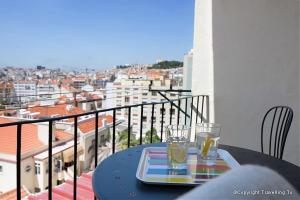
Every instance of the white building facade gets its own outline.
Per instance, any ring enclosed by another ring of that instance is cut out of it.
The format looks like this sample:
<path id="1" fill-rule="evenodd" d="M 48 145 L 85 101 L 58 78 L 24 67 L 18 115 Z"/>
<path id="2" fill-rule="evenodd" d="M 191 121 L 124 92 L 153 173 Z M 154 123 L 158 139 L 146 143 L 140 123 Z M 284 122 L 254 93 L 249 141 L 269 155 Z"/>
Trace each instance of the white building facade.
<path id="1" fill-rule="evenodd" d="M 209 94 L 211 121 L 222 124 L 221 143 L 232 145 L 260 151 L 260 129 L 263 117 L 269 108 L 276 105 L 288 105 L 294 110 L 294 119 L 288 135 L 283 158 L 295 164 L 300 165 L 299 105 L 299 43 L 300 39 L 299 34 L 299 0 L 293 0 L 282 1 L 278 0 L 226 0 L 195 0 L 194 47 L 192 74 L 192 91 L 194 95 L 201 94 Z"/>
<path id="2" fill-rule="evenodd" d="M 111 101 L 110 104 L 113 107 L 119 107 L 129 105 L 133 105 L 137 104 L 146 103 L 166 101 L 167 100 L 158 93 L 159 92 L 153 91 L 149 91 L 149 85 L 151 82 L 150 80 L 130 79 L 117 79 L 110 88 L 112 90 L 107 91 L 110 95 L 106 97 L 113 99 L 105 101 Z M 151 121 L 153 120 L 153 128 L 157 131 L 157 135 L 160 136 L 161 132 L 161 127 L 162 117 L 163 115 L 163 128 L 170 124 L 177 124 L 178 116 L 178 109 L 173 105 L 171 109 L 171 103 L 165 103 L 163 111 L 162 103 L 155 105 L 153 113 L 153 119 L 152 118 L 152 106 L 148 105 L 143 107 L 143 116 L 141 116 L 141 107 L 133 107 L 131 110 L 131 120 L 132 132 L 138 139 L 140 136 L 141 124 L 142 126 L 142 133 L 144 133 L 151 130 Z M 162 80 L 156 80 L 152 81 L 152 88 L 156 90 L 165 90 L 170 88 L 171 80 L 167 79 Z M 122 119 L 128 122 L 128 109 L 120 109 L 122 110 L 117 110 L 116 114 L 117 118 Z M 175 93 L 166 93 L 167 98 L 172 99 L 177 99 L 179 94 Z M 181 111 L 180 116 L 183 120 L 184 114 Z M 181 107 L 185 103 L 183 99 L 181 102 Z M 181 85 L 180 87 L 175 87 L 172 89 L 181 89 Z M 174 103 L 178 105 L 178 101 Z"/>

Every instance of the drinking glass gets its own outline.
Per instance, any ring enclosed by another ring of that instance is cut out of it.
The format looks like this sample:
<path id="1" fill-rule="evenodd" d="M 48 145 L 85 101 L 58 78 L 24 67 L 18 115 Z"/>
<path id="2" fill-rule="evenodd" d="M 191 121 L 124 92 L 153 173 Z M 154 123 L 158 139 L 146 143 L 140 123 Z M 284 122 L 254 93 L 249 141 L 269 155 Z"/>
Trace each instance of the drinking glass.
<path id="1" fill-rule="evenodd" d="M 191 133 L 191 129 L 189 126 L 183 125 L 170 125 L 166 127 L 167 150 L 169 166 L 172 168 L 182 168 L 187 166 L 187 161 L 189 144 L 190 140 Z"/>
<path id="2" fill-rule="evenodd" d="M 201 124 L 196 124 L 196 131 L 195 135 L 196 137 L 195 143 L 197 148 L 198 154 L 198 156 L 208 164 L 211 165 L 215 164 L 217 157 L 217 152 L 220 135 L 221 126 L 219 124 L 211 123 L 199 123 Z"/>

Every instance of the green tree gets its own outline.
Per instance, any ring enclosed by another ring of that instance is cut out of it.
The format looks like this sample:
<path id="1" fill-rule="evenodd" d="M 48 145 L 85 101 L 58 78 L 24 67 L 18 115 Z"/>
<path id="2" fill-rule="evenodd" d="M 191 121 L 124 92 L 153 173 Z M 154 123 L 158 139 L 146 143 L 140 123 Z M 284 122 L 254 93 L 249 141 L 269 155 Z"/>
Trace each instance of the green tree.
<path id="1" fill-rule="evenodd" d="M 118 133 L 117 144 L 117 148 L 123 150 L 128 148 L 128 130 L 124 130 L 124 131 Z M 145 133 L 145 137 L 142 139 L 143 143 L 143 144 L 147 144 L 151 143 L 151 130 L 150 130 Z M 132 133 L 130 136 L 130 147 L 136 146 L 139 145 L 139 139 L 136 139 L 134 135 Z M 153 129 L 152 142 L 153 143 L 155 143 L 160 142 L 160 138 L 157 134 L 157 132 L 155 128 Z"/>
<path id="2" fill-rule="evenodd" d="M 143 143 L 146 144 L 151 143 L 151 130 L 150 130 L 145 133 L 145 137 L 143 139 Z M 160 142 L 160 138 L 157 134 L 157 130 L 154 128 L 153 128 L 152 143 L 155 143 Z"/>
<path id="3" fill-rule="evenodd" d="M 148 68 L 152 69 L 167 69 L 176 68 L 183 67 L 183 62 L 177 61 L 164 61 L 151 65 L 153 66 Z"/>
<path id="4" fill-rule="evenodd" d="M 117 144 L 118 148 L 122 150 L 127 149 L 128 141 L 128 130 L 124 130 L 124 131 L 118 133 L 118 135 Z M 130 147 L 135 146 L 139 144 L 139 142 L 136 138 L 135 140 L 135 137 L 131 132 L 130 137 Z"/>

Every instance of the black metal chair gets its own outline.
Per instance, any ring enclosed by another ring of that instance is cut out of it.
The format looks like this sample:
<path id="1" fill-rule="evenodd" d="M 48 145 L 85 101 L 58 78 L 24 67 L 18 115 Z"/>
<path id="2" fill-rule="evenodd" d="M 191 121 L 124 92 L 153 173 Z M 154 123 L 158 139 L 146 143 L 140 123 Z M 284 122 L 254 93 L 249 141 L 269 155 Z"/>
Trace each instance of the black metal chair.
<path id="1" fill-rule="evenodd" d="M 267 131 L 264 132 L 265 129 L 269 130 L 269 153 L 268 154 L 282 160 L 285 145 L 287 137 L 293 118 L 293 111 L 290 107 L 286 106 L 276 106 L 271 108 L 270 108 L 265 115 L 262 122 L 261 131 L 261 152 L 264 153 L 264 136 L 268 138 L 268 135 L 263 135 L 268 133 L 267 132 Z M 269 126 L 267 126 L 267 121 L 269 121 Z M 272 142 L 273 144 L 273 149 L 272 146 Z"/>

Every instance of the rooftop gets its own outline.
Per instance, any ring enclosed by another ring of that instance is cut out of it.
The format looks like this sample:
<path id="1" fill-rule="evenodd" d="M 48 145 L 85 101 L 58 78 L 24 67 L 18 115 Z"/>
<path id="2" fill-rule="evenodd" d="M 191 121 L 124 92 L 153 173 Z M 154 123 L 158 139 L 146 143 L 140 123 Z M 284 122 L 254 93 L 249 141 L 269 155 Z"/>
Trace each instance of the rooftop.
<path id="1" fill-rule="evenodd" d="M 21 150 L 22 154 L 30 152 L 34 150 L 42 149 L 48 147 L 39 139 L 38 134 L 38 125 L 34 124 L 26 124 L 22 126 L 22 137 L 21 139 L 22 143 Z M 6 127 L 1 127 L 0 130 L 0 153 L 7 154 L 16 155 L 17 137 L 17 127 L 15 126 L 8 126 Z M 55 133 L 55 138 L 60 141 L 64 140 L 68 140 L 72 138 L 72 134 L 64 132 L 65 131 L 60 130 L 56 130 Z M 5 118 L 0 118 L 0 124 L 13 122 L 13 120 Z"/>

